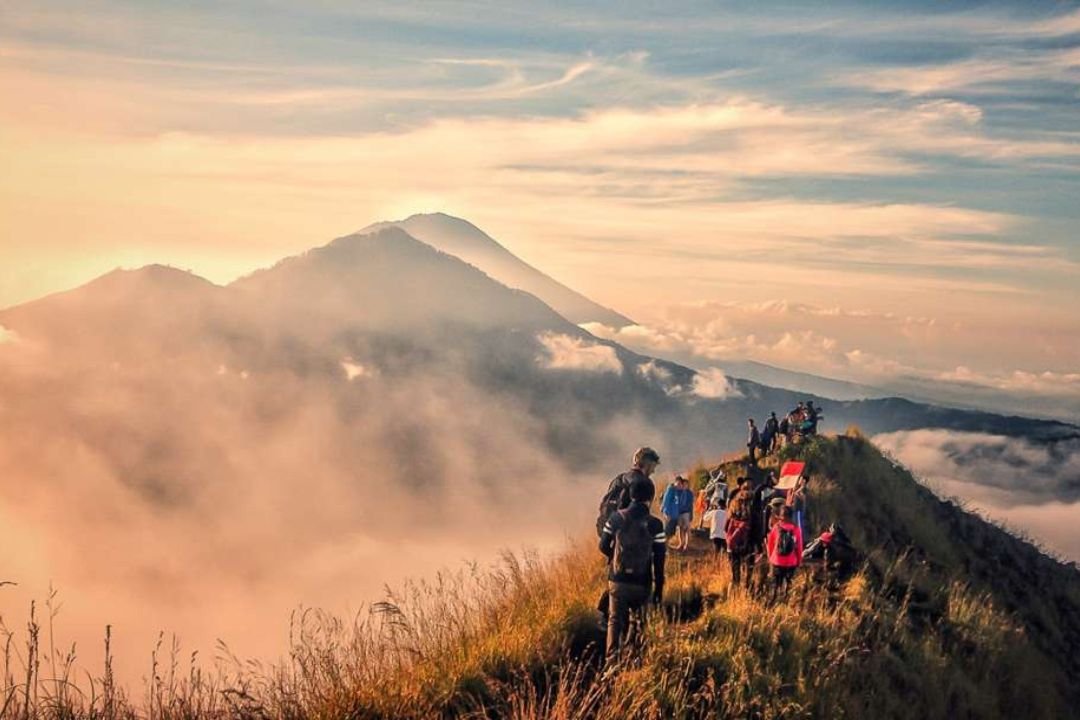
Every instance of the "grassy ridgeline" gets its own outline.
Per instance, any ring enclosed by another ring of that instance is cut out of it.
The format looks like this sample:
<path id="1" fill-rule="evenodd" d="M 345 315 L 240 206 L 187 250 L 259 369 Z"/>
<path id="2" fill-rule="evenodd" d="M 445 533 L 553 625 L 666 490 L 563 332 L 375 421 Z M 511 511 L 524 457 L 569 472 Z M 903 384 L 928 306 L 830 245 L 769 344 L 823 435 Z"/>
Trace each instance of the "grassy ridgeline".
<path id="1" fill-rule="evenodd" d="M 802 571 L 789 601 L 769 606 L 755 595 L 729 587 L 727 562 L 703 549 L 670 556 L 668 593 L 662 613 L 654 613 L 644 650 L 630 664 L 604 672 L 596 650 L 602 643 L 593 608 L 603 584 L 602 563 L 591 536 L 551 561 L 506 554 L 496 569 L 471 568 L 410 585 L 347 622 L 312 611 L 293 616 L 291 656 L 283 666 L 228 662 L 205 674 L 163 657 L 149 687 L 133 698 L 114 687 L 108 672 L 76 689 L 52 676 L 65 676 L 65 661 L 53 672 L 32 659 L 48 653 L 9 644 L 4 717 L 174 717 L 535 718 L 828 717 L 832 718 L 1065 717 L 1077 700 L 1076 663 L 1068 649 L 1080 646 L 1080 575 L 1016 538 L 936 497 L 856 434 L 786 450 L 809 461 L 813 475 L 809 486 L 812 527 L 838 519 L 867 556 L 862 570 L 842 586 L 826 589 L 812 571 Z"/>

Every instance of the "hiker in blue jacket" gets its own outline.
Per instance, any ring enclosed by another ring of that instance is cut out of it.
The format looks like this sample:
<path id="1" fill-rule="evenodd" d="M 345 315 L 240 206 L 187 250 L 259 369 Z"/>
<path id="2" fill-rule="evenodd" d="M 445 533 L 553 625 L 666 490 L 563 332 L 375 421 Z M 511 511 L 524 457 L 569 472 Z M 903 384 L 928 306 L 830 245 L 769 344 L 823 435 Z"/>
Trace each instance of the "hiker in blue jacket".
<path id="1" fill-rule="evenodd" d="M 676 477 L 673 483 L 666 488 L 662 499 L 661 510 L 665 517 L 665 533 L 668 538 L 675 536 L 675 549 L 685 550 L 688 546 L 693 515 L 694 493 L 690 490 L 688 480 L 681 475 Z"/>

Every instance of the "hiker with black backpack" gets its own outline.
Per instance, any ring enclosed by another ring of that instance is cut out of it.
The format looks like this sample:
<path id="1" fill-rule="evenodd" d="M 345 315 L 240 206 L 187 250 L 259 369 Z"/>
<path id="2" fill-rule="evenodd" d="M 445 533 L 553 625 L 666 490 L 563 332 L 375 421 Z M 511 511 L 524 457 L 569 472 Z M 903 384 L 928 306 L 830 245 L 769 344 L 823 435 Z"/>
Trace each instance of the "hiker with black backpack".
<path id="1" fill-rule="evenodd" d="M 651 477 L 660 463 L 660 456 L 653 448 L 645 446 L 636 450 L 632 458 L 632 466 L 628 471 L 621 473 L 613 478 L 600 503 L 596 524 L 597 534 L 600 536 L 607 521 L 611 514 L 630 505 L 629 489 L 634 482 L 643 482 L 653 485 Z"/>
<path id="2" fill-rule="evenodd" d="M 786 595 L 795 572 L 802 560 L 803 540 L 801 529 L 793 522 L 793 512 L 791 506 L 785 505 L 780 508 L 779 519 L 769 533 L 766 543 L 766 548 L 771 572 L 772 586 L 770 602 L 775 600 L 782 587 Z"/>
<path id="3" fill-rule="evenodd" d="M 751 536 L 752 491 L 749 478 L 739 477 L 737 488 L 728 500 L 727 515 L 724 528 L 725 532 L 725 541 L 732 572 L 732 586 L 738 585 L 743 575 L 743 566 L 748 565 L 753 554 Z M 749 567 L 746 567 L 745 579 L 748 585 L 750 578 Z"/>
<path id="4" fill-rule="evenodd" d="M 625 642 L 639 643 L 649 602 L 658 606 L 663 598 L 664 570 L 667 544 L 663 521 L 650 514 L 650 505 L 655 495 L 655 486 L 650 482 L 633 482 L 629 489 L 631 502 L 629 506 L 613 513 L 604 526 L 599 543 L 600 550 L 608 559 L 608 593 L 609 603 L 605 655 L 611 660 Z"/>
<path id="5" fill-rule="evenodd" d="M 621 473 L 613 478 L 600 502 L 596 525 L 598 537 L 602 538 L 604 529 L 609 518 L 618 510 L 626 508 L 631 504 L 630 489 L 634 483 L 644 483 L 653 487 L 653 495 L 655 495 L 655 487 L 651 478 L 660 462 L 660 457 L 656 450 L 646 446 L 637 449 L 632 457 L 632 466 L 628 471 Z M 597 605 L 601 626 L 606 628 L 608 621 L 608 611 L 609 603 L 608 592 L 606 589 L 601 595 Z"/>

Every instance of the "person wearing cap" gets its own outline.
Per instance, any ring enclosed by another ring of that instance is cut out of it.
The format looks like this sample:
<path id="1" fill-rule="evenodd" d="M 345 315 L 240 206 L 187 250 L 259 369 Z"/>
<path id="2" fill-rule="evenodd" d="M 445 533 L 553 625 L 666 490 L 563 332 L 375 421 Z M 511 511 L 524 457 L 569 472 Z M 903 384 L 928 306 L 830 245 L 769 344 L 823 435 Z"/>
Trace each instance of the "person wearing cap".
<path id="1" fill-rule="evenodd" d="M 779 519 L 781 510 L 785 504 L 785 499 L 781 496 L 774 496 L 767 503 L 765 511 L 766 520 L 765 524 L 766 530 L 766 535 L 770 532 Z"/>

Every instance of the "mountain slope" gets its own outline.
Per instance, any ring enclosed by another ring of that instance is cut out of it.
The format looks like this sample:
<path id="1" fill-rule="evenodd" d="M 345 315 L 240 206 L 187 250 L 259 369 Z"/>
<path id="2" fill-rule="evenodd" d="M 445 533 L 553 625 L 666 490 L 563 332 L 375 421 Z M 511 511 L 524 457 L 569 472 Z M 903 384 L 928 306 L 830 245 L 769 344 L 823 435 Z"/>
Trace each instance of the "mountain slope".
<path id="1" fill-rule="evenodd" d="M 860 436 L 815 439 L 790 453 L 810 462 L 807 513 L 814 532 L 839 519 L 863 557 L 850 574 L 834 575 L 812 565 L 802 567 L 788 596 L 770 599 L 761 563 L 756 565 L 751 588 L 732 587 L 728 562 L 697 539 L 688 552 L 668 554 L 664 601 L 645 630 L 644 645 L 622 664 L 604 663 L 594 603 L 605 583 L 593 534 L 549 561 L 507 552 L 497 567 L 442 574 L 434 584 L 411 585 L 345 622 L 317 613 L 304 613 L 291 651 L 278 666 L 236 662 L 216 678 L 193 673 L 191 684 L 163 684 L 153 700 L 160 707 L 198 708 L 186 715 L 207 717 L 524 718 L 617 720 L 623 718 L 920 718 L 1053 719 L 1069 717 L 1080 700 L 1075 649 L 1080 641 L 1080 573 L 954 505 L 940 501 Z M 100 717 L 105 696 L 62 695 L 64 718 Z M 46 706 L 21 708 L 24 695 L 7 675 L 14 717 L 38 717 Z M 114 709 L 133 710 L 122 695 Z"/>
<path id="2" fill-rule="evenodd" d="M 460 258 L 477 267 L 506 285 L 523 290 L 536 296 L 573 323 L 598 322 L 615 328 L 633 324 L 631 320 L 616 312 L 601 306 L 553 279 L 518 258 L 477 227 L 465 220 L 441 213 L 412 215 L 404 220 L 376 223 L 359 232 L 366 233 L 392 226 L 401 228 L 414 237 L 442 251 Z"/>
<path id="3" fill-rule="evenodd" d="M 227 291 L 192 273 L 161 265 L 150 265 L 134 270 L 115 270 L 73 290 L 57 293 L 0 311 L 0 324 L 15 332 L 24 340 L 70 350 L 72 354 L 83 352 L 86 359 L 106 362 L 136 359 L 163 353 L 184 353 L 205 340 L 228 312 Z"/>
<path id="4" fill-rule="evenodd" d="M 570 329 L 572 325 L 533 295 L 504 286 L 452 255 L 435 250 L 395 226 L 371 232 L 363 232 L 339 238 L 325 246 L 283 260 L 271 268 L 254 273 L 233 283 L 229 288 L 255 301 L 260 311 L 283 322 L 328 323 L 371 330 L 409 332 L 449 323 L 487 328 Z"/>

